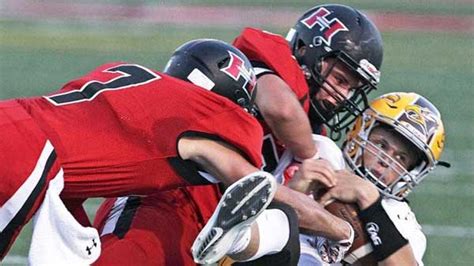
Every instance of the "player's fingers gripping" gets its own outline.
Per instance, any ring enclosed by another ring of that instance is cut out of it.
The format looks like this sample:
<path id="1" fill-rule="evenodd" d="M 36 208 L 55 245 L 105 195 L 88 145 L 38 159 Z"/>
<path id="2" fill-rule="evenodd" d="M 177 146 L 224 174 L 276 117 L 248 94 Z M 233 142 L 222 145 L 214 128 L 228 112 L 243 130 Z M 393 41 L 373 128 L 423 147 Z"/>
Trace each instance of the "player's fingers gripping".
<path id="1" fill-rule="evenodd" d="M 323 159 L 312 159 L 310 160 L 306 160 L 302 167 L 305 178 L 322 183 L 326 187 L 331 188 L 337 184 L 337 180 L 335 176 L 335 172 L 330 163 Z"/>
<path id="2" fill-rule="evenodd" d="M 355 176 L 351 173 L 347 171 L 336 171 L 335 177 L 339 180 L 337 185 L 329 189 L 325 194 L 320 197 L 320 203 L 324 205 L 330 203 L 334 199 L 349 203 L 353 202 L 357 202 L 360 196 L 364 194 L 365 188 L 364 181 L 362 178 Z"/>
<path id="3" fill-rule="evenodd" d="M 324 206 L 332 202 L 337 197 L 334 197 L 334 193 L 337 189 L 339 187 L 336 187 L 328 190 L 323 194 L 318 197 L 320 198 L 316 200 L 320 203 L 320 204 Z"/>
<path id="4" fill-rule="evenodd" d="M 293 177 L 289 180 L 288 185 L 291 189 L 302 192 L 303 193 L 309 193 L 312 186 L 312 182 L 314 182 L 310 179 L 306 179 L 304 176 L 302 169 L 301 168 L 294 172 Z"/>
<path id="5" fill-rule="evenodd" d="M 338 182 L 334 176 L 335 172 L 329 162 L 325 160 L 313 159 L 307 159 L 302 162 L 298 169 L 290 180 L 288 184 L 289 187 L 295 190 L 305 193 L 311 192 L 315 188 L 326 187 L 324 188 L 332 187 Z"/>

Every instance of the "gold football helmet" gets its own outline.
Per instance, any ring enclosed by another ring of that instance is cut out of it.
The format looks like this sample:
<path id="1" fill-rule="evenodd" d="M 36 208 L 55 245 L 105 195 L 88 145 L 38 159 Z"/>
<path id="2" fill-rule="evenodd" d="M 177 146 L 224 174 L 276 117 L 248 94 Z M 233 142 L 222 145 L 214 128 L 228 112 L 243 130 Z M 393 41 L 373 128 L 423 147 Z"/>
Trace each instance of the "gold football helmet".
<path id="1" fill-rule="evenodd" d="M 405 198 L 412 189 L 421 182 L 428 173 L 437 165 L 444 147 L 445 133 L 440 114 L 436 107 L 425 98 L 415 93 L 396 92 L 383 95 L 371 102 L 369 108 L 364 111 L 362 115 L 358 117 L 343 146 L 344 157 L 352 169 L 359 175 L 373 182 L 382 194 L 398 200 Z M 392 128 L 416 150 L 412 152 L 420 157 L 415 166 L 408 168 L 403 166 L 394 158 L 383 151 L 380 147 L 368 140 L 372 130 L 379 125 Z M 365 152 L 370 152 L 397 174 L 398 178 L 389 183 L 384 182 L 382 178 L 365 166 L 363 156 Z"/>

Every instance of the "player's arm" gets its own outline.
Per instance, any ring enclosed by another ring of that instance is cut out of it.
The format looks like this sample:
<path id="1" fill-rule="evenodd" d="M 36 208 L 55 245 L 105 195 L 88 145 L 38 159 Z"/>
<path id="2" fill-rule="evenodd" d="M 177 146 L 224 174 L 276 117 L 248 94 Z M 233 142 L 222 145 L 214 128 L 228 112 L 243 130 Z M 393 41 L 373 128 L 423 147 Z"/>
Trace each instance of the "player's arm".
<path id="1" fill-rule="evenodd" d="M 409 265 L 413 265 L 416 266 L 417 264 L 413 251 L 410 244 L 406 244 L 401 248 L 399 249 L 384 260 L 378 262 L 378 265 L 385 266 Z"/>
<path id="2" fill-rule="evenodd" d="M 299 221 L 299 226 L 307 233 L 313 235 L 322 236 L 337 241 L 347 239 L 349 239 L 351 235 L 351 229 L 347 222 L 331 214 L 319 204 L 310 197 L 302 193 L 293 190 L 284 186 L 280 186 L 276 193 L 275 198 L 277 200 L 285 203 L 293 207 L 297 214 Z"/>
<path id="3" fill-rule="evenodd" d="M 412 249 L 409 243 L 401 234 L 391 220 L 381 204 L 380 194 L 377 189 L 372 183 L 349 172 L 344 171 L 338 171 L 339 175 L 335 175 L 339 178 L 337 185 L 329 190 L 326 194 L 321 197 L 320 202 L 324 203 L 332 199 L 337 199 L 346 202 L 350 202 L 357 203 L 361 211 L 359 216 L 365 225 L 371 222 L 375 222 L 379 228 L 379 234 L 371 238 L 368 231 L 369 238 L 374 249 L 374 254 L 378 261 L 378 265 L 417 265 L 416 259 Z M 364 229 L 368 230 L 366 225 Z"/>
<path id="4" fill-rule="evenodd" d="M 365 226 L 366 233 L 369 235 L 369 239 L 372 245 L 374 256 L 378 262 L 378 265 L 383 265 L 387 266 L 396 265 L 418 265 L 413 251 L 409 242 L 399 231 L 382 206 L 380 199 L 379 199 L 367 208 L 361 210 L 359 216 L 362 222 Z M 371 228 L 374 228 L 369 224 L 376 224 L 380 228 L 375 236 Z"/>
<path id="5" fill-rule="evenodd" d="M 259 169 L 251 164 L 232 146 L 224 142 L 201 137 L 182 137 L 178 143 L 178 150 L 182 159 L 187 160 L 191 160 L 200 165 L 201 168 L 218 179 L 226 185 L 230 185 L 242 177 L 254 172 L 259 171 Z"/>
<path id="6" fill-rule="evenodd" d="M 264 119 L 278 139 L 282 141 L 287 148 L 291 150 L 293 154 L 302 159 L 311 158 L 316 154 L 316 148 L 313 143 L 311 135 L 312 132 L 308 118 L 296 96 L 284 81 L 276 75 L 272 74 L 267 74 L 258 78 L 257 82 L 258 88 L 258 92 L 256 96 L 256 104 Z"/>
<path id="7" fill-rule="evenodd" d="M 246 175 L 259 170 L 259 169 L 249 163 L 236 149 L 229 145 L 222 142 L 198 137 L 182 137 L 178 143 L 178 148 L 181 158 L 186 160 L 188 159 L 197 163 L 206 171 L 214 176 L 227 185 L 231 184 L 240 178 Z M 294 208 L 298 216 L 300 227 L 304 228 L 314 234 L 337 240 L 345 239 L 349 238 L 351 231 L 346 222 L 326 211 L 323 207 L 306 195 L 283 186 L 279 186 L 275 196 L 275 200 L 283 202 Z"/>

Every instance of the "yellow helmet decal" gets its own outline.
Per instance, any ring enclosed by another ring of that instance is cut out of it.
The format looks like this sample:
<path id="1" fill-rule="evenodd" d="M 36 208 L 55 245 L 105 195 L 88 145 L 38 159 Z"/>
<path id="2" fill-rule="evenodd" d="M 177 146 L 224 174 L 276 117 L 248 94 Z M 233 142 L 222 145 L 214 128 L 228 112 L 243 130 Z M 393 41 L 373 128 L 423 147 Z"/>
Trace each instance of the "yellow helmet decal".
<path id="1" fill-rule="evenodd" d="M 432 152 L 433 156 L 435 160 L 439 160 L 441 156 L 442 151 L 444 150 L 445 140 L 445 132 L 442 124 L 441 123 L 437 131 L 432 137 L 431 141 L 428 144 Z"/>
<path id="2" fill-rule="evenodd" d="M 437 118 L 430 109 L 421 106 L 416 104 L 410 105 L 405 106 L 405 114 L 400 117 L 400 122 L 406 126 L 410 130 L 423 141 L 426 143 L 430 142 L 433 135 L 439 126 Z"/>
<path id="3" fill-rule="evenodd" d="M 373 110 L 378 113 L 393 119 L 397 119 L 404 111 L 404 107 L 414 102 L 415 98 L 414 95 L 400 95 L 400 93 L 389 93 L 391 94 L 386 94 L 374 100 L 370 105 Z"/>

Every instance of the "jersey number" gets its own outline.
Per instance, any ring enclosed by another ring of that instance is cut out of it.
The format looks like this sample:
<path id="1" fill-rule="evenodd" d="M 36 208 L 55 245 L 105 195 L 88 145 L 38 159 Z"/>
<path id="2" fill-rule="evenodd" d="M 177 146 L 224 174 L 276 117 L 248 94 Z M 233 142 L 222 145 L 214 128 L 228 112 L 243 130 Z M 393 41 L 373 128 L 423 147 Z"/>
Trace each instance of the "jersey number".
<path id="1" fill-rule="evenodd" d="M 105 83 L 100 81 L 92 80 L 83 85 L 80 89 L 57 94 L 44 97 L 57 106 L 94 100 L 93 99 L 104 91 L 124 89 L 148 83 L 161 78 L 161 77 L 154 73 L 148 69 L 138 65 L 126 64 L 128 65 L 121 65 L 110 68 L 104 71 L 105 72 L 122 74 L 121 75 Z"/>

